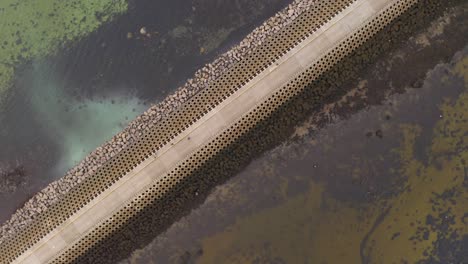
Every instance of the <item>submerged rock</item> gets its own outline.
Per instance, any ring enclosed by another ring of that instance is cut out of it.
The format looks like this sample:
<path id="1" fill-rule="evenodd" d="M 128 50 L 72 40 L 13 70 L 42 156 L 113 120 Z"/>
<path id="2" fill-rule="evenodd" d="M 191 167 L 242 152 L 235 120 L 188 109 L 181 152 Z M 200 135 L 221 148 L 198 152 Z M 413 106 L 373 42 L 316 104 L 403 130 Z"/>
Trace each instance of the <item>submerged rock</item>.
<path id="1" fill-rule="evenodd" d="M 0 166 L 0 194 L 13 192 L 19 187 L 25 183 L 26 173 L 25 168 L 20 165 L 14 168 L 6 168 L 2 169 Z"/>

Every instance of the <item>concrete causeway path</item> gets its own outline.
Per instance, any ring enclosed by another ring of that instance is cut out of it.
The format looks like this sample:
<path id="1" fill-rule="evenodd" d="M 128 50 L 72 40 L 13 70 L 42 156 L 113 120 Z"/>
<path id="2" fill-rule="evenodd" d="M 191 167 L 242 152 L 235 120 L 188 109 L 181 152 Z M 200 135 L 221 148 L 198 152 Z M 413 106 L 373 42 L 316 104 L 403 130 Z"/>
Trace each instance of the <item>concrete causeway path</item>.
<path id="1" fill-rule="evenodd" d="M 12 263 L 45 263 L 53 261 L 92 231 L 105 220 L 110 218 L 118 211 L 123 209 L 130 201 L 144 192 L 156 181 L 167 175 L 172 170 L 216 137 L 269 98 L 301 73 L 312 67 L 318 61 L 325 56 L 331 48 L 336 47 L 351 35 L 355 33 L 366 25 L 374 18 L 388 9 L 400 5 L 407 8 L 417 0 L 356 0 L 350 5 L 289 51 L 239 89 L 225 99 L 169 142 L 156 153 L 145 160 L 101 193 L 61 224 L 35 243 L 15 259 Z"/>

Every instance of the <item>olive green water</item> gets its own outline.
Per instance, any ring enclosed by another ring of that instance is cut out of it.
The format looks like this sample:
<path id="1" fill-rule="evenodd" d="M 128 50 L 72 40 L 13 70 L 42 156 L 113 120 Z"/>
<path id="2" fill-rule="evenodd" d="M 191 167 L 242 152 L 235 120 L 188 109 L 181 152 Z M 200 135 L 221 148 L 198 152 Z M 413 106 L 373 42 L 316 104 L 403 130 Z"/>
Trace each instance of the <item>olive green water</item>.
<path id="1" fill-rule="evenodd" d="M 468 235 L 467 213 L 468 209 L 467 171 L 468 149 L 467 139 L 468 131 L 468 57 L 463 57 L 452 69 L 452 80 L 442 80 L 442 85 L 452 85 L 460 79 L 464 80 L 465 91 L 455 98 L 443 98 L 438 107 L 442 116 L 431 129 L 417 122 L 396 122 L 387 126 L 399 139 L 399 145 L 382 151 L 377 157 L 367 156 L 363 148 L 352 146 L 350 156 L 345 163 L 338 159 L 334 164 L 337 168 L 327 173 L 347 173 L 348 177 L 356 181 L 365 181 L 365 177 L 373 177 L 373 173 L 386 173 L 376 169 L 376 163 L 395 158 L 399 166 L 386 168 L 402 176 L 403 183 L 394 185 L 391 197 L 355 202 L 350 194 L 348 200 L 337 199 L 327 185 L 332 183 L 314 181 L 313 171 L 296 173 L 291 166 L 278 170 L 274 164 L 270 169 L 280 174 L 287 170 L 296 178 L 312 178 L 304 181 L 306 192 L 291 197 L 287 196 L 290 180 L 284 175 L 278 175 L 284 179 L 278 194 L 286 199 L 275 206 L 238 219 L 224 230 L 202 240 L 203 256 L 199 259 L 200 263 L 253 263 L 257 260 L 270 261 L 277 259 L 286 263 L 414 263 L 429 258 L 440 259 L 438 243 L 448 243 L 450 254 L 465 254 L 466 245 L 458 245 L 457 240 L 465 240 Z M 421 147 L 426 156 L 423 161 L 415 154 L 417 143 L 423 136 L 430 137 L 429 145 Z M 315 139 L 323 142 L 303 142 L 311 148 L 316 144 L 326 144 L 329 148 L 338 147 L 336 143 L 319 136 Z M 327 151 L 325 146 L 322 154 L 331 159 L 333 151 Z M 306 153 L 301 159 L 305 162 L 309 161 Z M 346 197 L 341 193 L 340 198 Z"/>
<path id="2" fill-rule="evenodd" d="M 124 263 L 462 263 L 468 256 L 468 169 L 467 165 L 468 105 L 468 44 L 460 32 L 467 31 L 466 6 L 454 9 L 369 68 L 342 99 L 325 107 L 297 129 L 293 138 L 253 162 L 241 173 L 213 191 L 202 205 L 175 223 L 164 233 L 143 249 L 137 250 Z M 323 128 L 319 120 L 326 121 Z"/>

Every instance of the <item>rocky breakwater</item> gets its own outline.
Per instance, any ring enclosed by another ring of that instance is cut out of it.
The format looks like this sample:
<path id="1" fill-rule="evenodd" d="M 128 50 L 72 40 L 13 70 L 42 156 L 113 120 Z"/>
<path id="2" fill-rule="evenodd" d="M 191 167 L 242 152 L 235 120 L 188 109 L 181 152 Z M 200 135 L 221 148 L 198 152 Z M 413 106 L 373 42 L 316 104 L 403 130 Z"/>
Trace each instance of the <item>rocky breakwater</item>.
<path id="1" fill-rule="evenodd" d="M 275 34 L 289 24 L 303 12 L 314 5 L 315 0 L 296 0 L 270 18 L 249 34 L 238 44 L 196 72 L 193 77 L 163 101 L 152 106 L 134 120 L 122 131 L 91 153 L 75 167 L 68 171 L 64 177 L 51 183 L 35 195 L 13 214 L 11 218 L 0 227 L 0 243 L 4 242 L 7 238 L 13 236 L 39 214 L 58 201 L 86 178 L 92 177 L 99 167 L 136 140 L 153 126 L 160 121 L 169 113 L 185 102 L 192 96 L 201 90 L 246 56 L 254 49 L 264 43 L 266 39 Z"/>

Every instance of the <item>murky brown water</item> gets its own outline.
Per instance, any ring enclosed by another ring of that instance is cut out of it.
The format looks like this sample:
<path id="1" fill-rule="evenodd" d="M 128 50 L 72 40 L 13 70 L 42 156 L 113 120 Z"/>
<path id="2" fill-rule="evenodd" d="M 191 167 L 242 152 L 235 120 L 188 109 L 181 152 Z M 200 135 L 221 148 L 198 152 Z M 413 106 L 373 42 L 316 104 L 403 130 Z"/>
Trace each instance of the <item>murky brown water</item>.
<path id="1" fill-rule="evenodd" d="M 466 136 L 468 132 L 468 43 L 460 32 L 467 32 L 467 6 L 454 10 L 371 67 L 343 99 L 326 107 L 296 129 L 294 137 L 250 164 L 244 171 L 221 186 L 216 187 L 203 204 L 173 225 L 144 249 L 135 251 L 125 263 L 414 263 L 460 263 L 468 258 L 468 168 L 466 164 L 468 157 Z"/>

